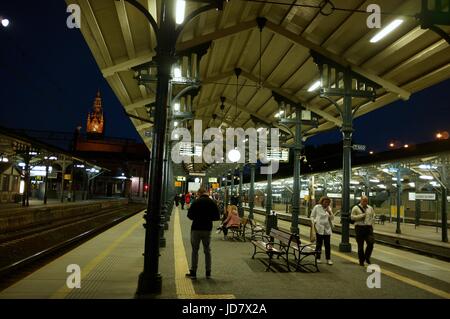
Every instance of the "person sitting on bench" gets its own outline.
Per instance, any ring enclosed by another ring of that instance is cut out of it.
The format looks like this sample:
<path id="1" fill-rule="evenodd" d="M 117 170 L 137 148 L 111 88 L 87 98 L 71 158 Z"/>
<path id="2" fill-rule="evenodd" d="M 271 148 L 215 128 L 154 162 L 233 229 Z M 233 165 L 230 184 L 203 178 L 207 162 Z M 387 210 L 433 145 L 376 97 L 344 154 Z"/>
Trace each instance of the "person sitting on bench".
<path id="1" fill-rule="evenodd" d="M 238 211 L 237 206 L 233 205 L 229 205 L 227 208 L 227 213 L 228 213 L 226 218 L 223 222 L 221 228 L 223 230 L 224 234 L 224 239 L 225 241 L 228 237 L 227 238 L 228 230 L 229 228 L 234 227 L 239 228 L 240 226 L 240 218 L 238 214 Z"/>

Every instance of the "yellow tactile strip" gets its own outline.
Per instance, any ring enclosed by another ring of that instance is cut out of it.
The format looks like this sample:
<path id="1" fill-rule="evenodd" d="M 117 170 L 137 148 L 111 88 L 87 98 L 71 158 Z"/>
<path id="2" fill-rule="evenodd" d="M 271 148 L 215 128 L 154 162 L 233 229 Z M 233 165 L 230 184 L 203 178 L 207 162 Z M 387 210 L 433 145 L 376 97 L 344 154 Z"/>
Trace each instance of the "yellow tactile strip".
<path id="1" fill-rule="evenodd" d="M 182 234 L 181 229 L 179 211 L 177 207 L 174 211 L 175 212 L 174 225 L 174 242 L 175 276 L 175 281 L 177 297 L 180 299 L 235 299 L 235 296 L 231 294 L 221 294 L 214 295 L 210 294 L 206 295 L 200 294 L 196 294 L 191 279 L 185 277 L 186 272 L 189 270 L 189 267 L 183 242 Z"/>

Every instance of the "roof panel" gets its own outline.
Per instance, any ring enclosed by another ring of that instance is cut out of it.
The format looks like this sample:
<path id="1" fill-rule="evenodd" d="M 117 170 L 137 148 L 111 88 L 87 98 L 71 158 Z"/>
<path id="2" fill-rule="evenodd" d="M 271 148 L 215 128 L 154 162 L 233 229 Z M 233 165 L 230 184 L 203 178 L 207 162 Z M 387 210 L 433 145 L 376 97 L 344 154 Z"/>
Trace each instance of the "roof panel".
<path id="1" fill-rule="evenodd" d="M 225 3 L 225 12 L 210 11 L 190 22 L 179 42 L 213 34 L 213 44 L 200 63 L 200 72 L 202 79 L 213 83 L 203 85 L 195 101 L 196 116 L 211 120 L 212 114 L 225 115 L 229 124 L 235 117 L 236 78 L 232 72 L 235 67 L 241 67 L 244 73 L 239 80 L 239 108 L 235 125 L 255 125 L 249 118 L 248 113 L 272 123 L 275 119 L 271 116 L 278 107 L 271 95 L 272 88 L 292 95 L 302 101 L 306 100 L 311 108 L 323 109 L 332 117 L 338 117 L 336 109 L 325 100 L 317 96 L 317 92 L 307 92 L 308 86 L 318 79 L 317 67 L 309 56 L 310 49 L 321 45 L 320 50 L 330 59 L 346 59 L 356 67 L 360 65 L 367 76 L 382 75 L 392 83 L 385 83 L 390 90 L 398 90 L 397 84 L 414 92 L 448 78 L 450 73 L 450 54 L 448 44 L 431 31 L 422 31 L 414 18 L 407 17 L 400 28 L 377 44 L 370 44 L 369 39 L 379 30 L 369 30 L 366 25 L 367 14 L 337 11 L 329 16 L 320 15 L 317 9 L 235 1 Z M 129 62 L 130 41 L 122 31 L 127 26 L 120 25 L 115 4 L 108 0 L 79 0 L 83 4 L 84 29 L 83 34 L 100 68 L 110 67 L 120 62 L 128 63 L 125 69 L 135 62 Z M 132 73 L 119 70 L 107 79 L 119 99 L 124 106 L 144 99 L 147 94 L 138 87 Z M 149 25 L 141 15 L 127 5 L 128 23 L 137 57 L 150 52 L 154 38 L 150 33 Z M 376 1 L 351 0 L 337 3 L 336 6 L 363 10 L 370 3 L 379 4 L 384 12 L 412 15 L 419 12 L 420 1 L 415 0 L 399 1 L 380 0 Z M 398 94 L 384 93 L 388 89 L 381 89 L 378 101 L 367 103 L 357 114 L 363 114 L 397 100 Z M 259 32 L 255 20 L 255 16 L 264 16 L 278 28 L 264 28 L 262 35 L 262 80 L 259 76 Z M 220 96 L 227 97 L 225 113 L 220 111 Z M 382 15 L 383 25 L 394 19 L 395 15 Z M 323 122 L 318 130 L 327 129 L 335 125 Z M 145 114 L 145 108 L 138 106 L 136 112 Z M 188 6 L 195 7 L 203 4 L 197 2 Z M 257 88 L 259 81 L 266 88 Z M 354 105 L 366 102 L 355 100 Z M 142 127 L 138 119 L 135 125 Z M 88 14 L 91 6 L 93 15 Z M 447 33 L 450 29 L 445 27 Z"/>

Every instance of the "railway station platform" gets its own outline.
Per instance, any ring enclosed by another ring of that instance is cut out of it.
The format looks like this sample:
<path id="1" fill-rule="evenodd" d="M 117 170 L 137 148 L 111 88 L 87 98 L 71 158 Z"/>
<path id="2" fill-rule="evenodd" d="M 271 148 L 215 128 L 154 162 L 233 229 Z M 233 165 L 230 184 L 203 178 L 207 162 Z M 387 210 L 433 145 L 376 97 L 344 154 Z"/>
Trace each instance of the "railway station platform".
<path id="1" fill-rule="evenodd" d="M 319 265 L 320 272 L 312 273 L 288 271 L 282 264 L 275 262 L 272 271 L 265 271 L 268 259 L 261 254 L 252 259 L 253 247 L 249 241 L 231 240 L 224 240 L 223 235 L 212 231 L 212 278 L 206 279 L 204 269 L 204 256 L 201 248 L 199 254 L 199 266 L 196 280 L 187 279 L 185 275 L 189 268 L 190 252 L 190 230 L 191 222 L 187 217 L 187 211 L 175 207 L 170 220 L 169 230 L 165 231 L 166 247 L 160 249 L 159 270 L 162 276 L 162 293 L 153 297 L 159 299 L 331 299 L 341 298 L 376 299 L 450 299 L 450 268 L 448 262 L 382 245 L 376 243 L 372 258 L 373 264 L 378 264 L 381 270 L 380 288 L 368 288 L 368 278 L 372 273 L 358 265 L 355 240 L 351 239 L 353 253 L 339 253 L 337 247 L 341 237 L 337 234 L 332 236 L 332 258 L 335 264 L 330 266 L 323 263 Z M 133 299 L 135 295 L 139 275 L 143 268 L 144 233 L 142 212 L 128 219 L 70 251 L 0 292 L 0 299 Z M 72 273 L 67 271 L 69 265 L 79 265 L 81 272 L 80 288 L 68 288 L 67 282 Z M 279 228 L 289 228 L 289 222 L 280 220 L 278 224 Z M 300 234 L 309 234 L 309 227 L 301 225 Z"/>

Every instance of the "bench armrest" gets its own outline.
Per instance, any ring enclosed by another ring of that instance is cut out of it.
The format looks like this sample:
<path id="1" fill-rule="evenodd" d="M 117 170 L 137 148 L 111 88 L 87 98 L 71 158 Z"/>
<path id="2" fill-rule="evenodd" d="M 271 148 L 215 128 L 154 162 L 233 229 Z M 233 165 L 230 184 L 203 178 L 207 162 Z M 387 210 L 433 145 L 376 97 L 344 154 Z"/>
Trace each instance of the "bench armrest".
<path id="1" fill-rule="evenodd" d="M 316 244 L 306 244 L 308 245 L 304 245 L 300 246 L 300 253 L 302 253 L 304 249 L 311 249 L 312 251 L 316 251 Z"/>

